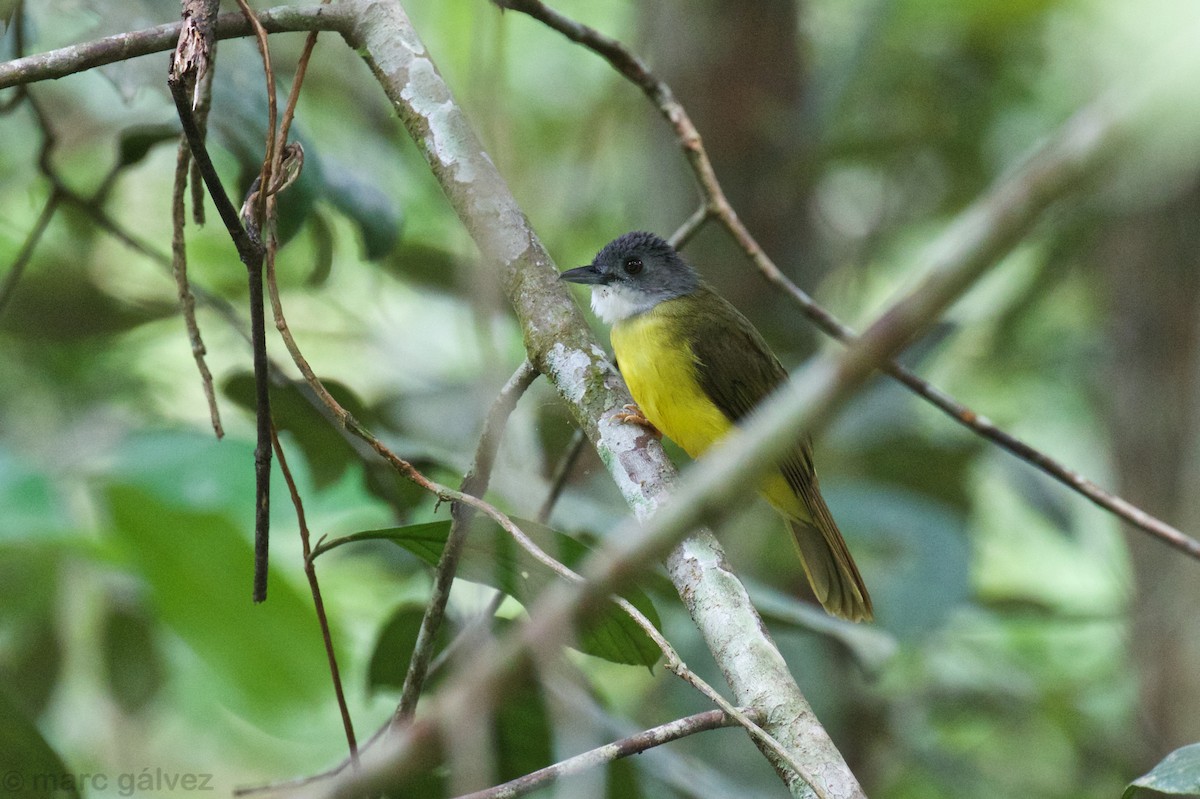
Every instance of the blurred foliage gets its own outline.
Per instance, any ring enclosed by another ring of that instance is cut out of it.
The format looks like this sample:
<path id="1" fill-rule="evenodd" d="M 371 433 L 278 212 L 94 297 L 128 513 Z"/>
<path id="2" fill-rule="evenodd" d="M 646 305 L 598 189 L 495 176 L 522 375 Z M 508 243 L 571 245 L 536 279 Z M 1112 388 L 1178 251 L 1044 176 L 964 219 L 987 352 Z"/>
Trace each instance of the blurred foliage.
<path id="1" fill-rule="evenodd" d="M 476 515 L 463 546 L 457 574 L 461 579 L 493 586 L 527 606 L 552 583 L 561 578 L 549 567 L 519 545 L 492 520 Z M 580 651 L 617 663 L 651 667 L 662 657 L 659 648 L 639 626 L 613 603 L 578 631 Z M 448 520 L 396 528 L 366 531 L 330 541 L 314 550 L 314 557 L 334 547 L 358 541 L 388 540 L 411 552 L 432 566 L 438 566 L 452 525 Z M 510 517 L 541 551 L 570 568 L 577 568 L 591 551 L 587 546 L 572 538 L 530 520 Z M 653 624 L 659 626 L 657 614 L 648 596 L 640 590 L 626 592 L 625 598 Z"/>
<path id="2" fill-rule="evenodd" d="M 163 771 L 213 774 L 215 791 L 312 772 L 343 757 L 345 748 L 285 485 L 274 476 L 270 601 L 250 604 L 254 432 L 246 328 L 202 298 L 197 310 L 228 436 L 215 441 L 169 271 L 170 201 L 178 126 L 163 84 L 163 57 L 148 57 L 31 87 L 55 137 L 49 161 L 57 176 L 146 246 L 134 250 L 99 226 L 94 208 L 62 204 L 0 315 L 0 772 L 67 774 Z M 980 0 L 814 0 L 793 4 L 801 99 L 795 115 L 762 105 L 706 120 L 703 136 L 723 136 L 725 125 L 756 125 L 807 157 L 798 174 L 751 158 L 745 178 L 768 198 L 772 179 L 804 180 L 805 249 L 770 255 L 845 321 L 859 325 L 920 276 L 904 266 L 951 218 L 1075 109 L 1101 95 L 1157 85 L 1163 98 L 1137 120 L 1115 164 L 1080 200 L 1062 203 L 905 358 L 933 382 L 1107 487 L 1121 470 L 1105 402 L 1111 386 L 1109 297 L 1096 267 L 1095 235 L 1125 213 L 1153 214 L 1198 181 L 1200 106 L 1195 105 L 1197 10 L 1188 0 Z M 1128 783 L 1167 791 L 1197 773 L 1192 749 L 1151 767 L 1184 741 L 1161 741 L 1139 704 L 1139 680 L 1169 680 L 1177 662 L 1149 675 L 1134 671 L 1131 562 L 1115 521 L 1085 501 L 971 436 L 895 385 L 878 381 L 853 401 L 818 443 L 822 484 L 876 600 L 877 624 L 850 629 L 814 612 L 776 516 L 752 502 L 719 531 L 811 702 L 873 797 L 1117 797 Z M 290 325 L 310 362 L 353 415 L 432 478 L 457 486 L 493 396 L 524 355 L 520 336 L 494 280 L 361 61 L 334 36 L 322 36 L 308 73 L 295 128 L 307 151 L 302 180 L 281 198 L 279 281 Z M 501 14 L 486 1 L 403 3 L 528 216 L 562 267 L 585 263 L 608 238 L 635 227 L 670 233 L 695 206 L 690 174 L 654 109 L 600 61 L 517 13 Z M 393 711 L 449 515 L 325 419 L 273 334 L 269 353 L 289 376 L 271 386 L 274 414 L 316 538 L 385 531 L 319 558 L 318 573 L 360 742 Z M 601 724 L 530 677 L 495 714 L 493 773 L 508 778 L 614 738 L 706 707 L 689 687 L 649 666 L 658 652 L 620 628 L 604 647 L 586 635 L 568 659 L 573 678 L 617 721 Z M 567 796 L 687 796 L 689 777 L 719 771 L 742 797 L 780 796 L 779 781 L 744 735 L 701 735 L 569 783 Z M 723 30 L 707 12 L 739 4 L 561 0 L 555 7 L 629 43 L 651 63 L 680 63 L 701 87 L 740 76 L 712 71 Z M 487 499 L 508 512 L 535 516 L 572 430 L 558 398 L 539 380 L 509 422 Z M 235 195 L 253 178 L 266 135 L 260 58 L 249 40 L 221 44 L 210 139 L 218 168 Z M 27 103 L 0 114 L 0 280 L 7 276 L 51 190 L 37 159 L 43 136 Z M 717 232 L 706 229 L 686 253 L 760 325 L 786 364 L 800 363 L 813 339 L 793 307 L 763 290 Z M 159 0 L 26 2 L 29 52 L 170 21 L 179 8 Z M 448 609 L 454 633 L 490 612 L 494 585 L 524 604 L 551 578 L 484 529 Z M 585 452 L 543 535 L 569 561 L 628 515 L 601 464 Z M 246 318 L 246 275 L 210 206 L 207 225 L 187 228 L 192 283 Z M 677 599 L 654 578 L 634 595 L 690 664 L 716 685 L 721 680 Z M 303 35 L 271 38 L 283 93 Z M 445 768 L 396 789 L 400 795 L 446 796 Z M 489 619 L 501 629 L 524 612 L 508 600 Z M 27 796 L 77 796 L 75 785 L 45 786 Z M 678 53 L 684 25 L 692 40 L 715 44 Z M 13 56 L 14 32 L 5 26 L 0 57 Z M 715 779 L 690 795 L 723 795 Z"/>

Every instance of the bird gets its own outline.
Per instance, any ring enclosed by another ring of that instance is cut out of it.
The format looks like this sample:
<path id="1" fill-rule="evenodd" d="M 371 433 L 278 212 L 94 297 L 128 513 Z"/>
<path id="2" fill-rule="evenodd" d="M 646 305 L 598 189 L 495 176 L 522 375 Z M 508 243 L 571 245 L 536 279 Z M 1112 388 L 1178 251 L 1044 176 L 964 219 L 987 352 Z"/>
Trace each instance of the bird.
<path id="1" fill-rule="evenodd" d="M 591 287 L 591 308 L 608 326 L 616 364 L 635 401 L 619 418 L 656 429 L 680 446 L 691 458 L 698 458 L 742 423 L 763 399 L 787 380 L 787 372 L 752 323 L 702 279 L 697 271 L 666 241 L 651 232 L 637 231 L 624 234 L 604 246 L 590 264 L 562 272 L 559 279 Z M 803 435 L 759 484 L 759 492 L 783 517 L 814 595 L 829 614 L 852 621 L 872 620 L 873 604 L 859 570 L 821 493 L 813 460 L 811 439 Z"/>

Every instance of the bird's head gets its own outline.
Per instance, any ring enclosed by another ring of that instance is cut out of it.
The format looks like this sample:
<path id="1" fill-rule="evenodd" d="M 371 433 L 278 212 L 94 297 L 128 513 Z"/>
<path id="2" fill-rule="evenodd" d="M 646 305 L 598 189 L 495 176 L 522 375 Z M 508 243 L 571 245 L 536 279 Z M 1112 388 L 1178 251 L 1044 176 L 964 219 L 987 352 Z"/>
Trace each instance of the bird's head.
<path id="1" fill-rule="evenodd" d="M 656 235 L 645 232 L 631 232 L 611 241 L 597 255 L 591 264 L 563 272 L 559 279 L 593 286 L 591 302 L 594 311 L 605 323 L 612 324 L 650 310 L 660 302 L 689 294 L 699 287 L 700 281 L 696 272 L 668 243 Z"/>

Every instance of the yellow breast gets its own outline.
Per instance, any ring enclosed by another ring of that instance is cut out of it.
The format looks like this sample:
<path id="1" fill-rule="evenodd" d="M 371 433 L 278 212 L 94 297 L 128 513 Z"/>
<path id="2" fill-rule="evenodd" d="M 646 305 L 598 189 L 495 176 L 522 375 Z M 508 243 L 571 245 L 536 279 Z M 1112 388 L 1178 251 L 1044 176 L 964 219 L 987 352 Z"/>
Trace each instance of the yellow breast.
<path id="1" fill-rule="evenodd" d="M 731 422 L 704 393 L 697 379 L 696 360 L 686 341 L 671 307 L 675 299 L 658 304 L 650 311 L 615 324 L 611 332 L 611 341 L 620 371 L 641 411 L 657 428 L 694 458 L 699 456 L 713 443 L 729 431 Z"/>

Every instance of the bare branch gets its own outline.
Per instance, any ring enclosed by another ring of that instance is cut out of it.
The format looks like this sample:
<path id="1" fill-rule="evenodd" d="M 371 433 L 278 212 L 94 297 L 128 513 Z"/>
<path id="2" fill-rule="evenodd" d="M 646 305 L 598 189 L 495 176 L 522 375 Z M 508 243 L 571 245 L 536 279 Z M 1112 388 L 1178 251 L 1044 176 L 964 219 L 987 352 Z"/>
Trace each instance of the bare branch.
<path id="1" fill-rule="evenodd" d="M 602 765 L 694 734 L 737 724 L 733 718 L 721 710 L 710 710 L 660 725 L 570 758 L 498 786 L 459 797 L 459 799 L 515 799 L 561 779 Z M 761 712 L 746 708 L 745 713 L 761 719 Z"/>
<path id="2" fill-rule="evenodd" d="M 285 479 L 296 513 L 305 564 L 304 568 L 311 592 L 329 666 L 336 699 L 342 720 L 352 762 L 357 760 L 358 750 L 352 721 L 346 701 L 327 616 L 311 552 L 310 537 L 301 497 L 290 470 L 276 430 L 272 425 L 271 433 L 272 443 L 281 472 Z"/>
<path id="3" fill-rule="evenodd" d="M 177 21 L 144 30 L 125 33 L 17 59 L 0 64 L 0 89 L 63 77 L 104 65 L 172 49 L 177 43 L 183 22 Z M 322 30 L 346 31 L 361 14 L 362 0 L 344 0 L 336 4 L 302 7 L 284 6 L 262 12 L 256 16 L 267 33 Z M 215 28 L 216 39 L 239 38 L 253 34 L 251 23 L 239 13 L 227 13 L 218 16 Z"/>
<path id="4" fill-rule="evenodd" d="M 191 290 L 187 273 L 187 254 L 185 238 L 185 206 L 184 199 L 191 160 L 186 141 L 181 138 L 178 148 L 175 178 L 172 194 L 172 270 L 175 280 L 180 308 L 184 318 L 192 353 L 202 380 L 202 386 L 209 409 L 211 424 L 218 439 L 222 438 L 224 434 L 216 399 L 212 376 L 205 358 L 207 351 L 202 339 L 195 314 L 195 298 Z"/>
<path id="5" fill-rule="evenodd" d="M 441 625 L 463 545 L 466 541 L 472 515 L 463 506 L 455 504 L 452 509 L 451 529 L 436 570 L 431 596 L 423 617 L 402 689 L 401 698 L 392 720 L 393 725 L 407 722 L 415 711 L 432 657 L 435 637 Z M 499 393 L 486 418 L 471 468 L 460 486 L 461 492 L 479 497 L 485 494 L 506 421 L 520 398 L 538 374 L 527 359 L 518 368 Z"/>
<path id="6" fill-rule="evenodd" d="M 674 470 L 660 447 L 638 431 L 612 418 L 632 399 L 594 339 L 495 166 L 485 153 L 399 5 L 373 5 L 374 18 L 347 35 L 347 42 L 365 57 L 488 263 L 495 265 L 501 284 L 517 312 L 531 361 L 553 382 L 638 516 L 647 517 L 664 503 Z M 683 559 L 701 550 L 707 553 L 692 573 L 675 572 L 676 584 L 702 629 L 716 624 L 702 619 L 719 608 L 722 626 L 735 625 L 745 638 L 738 647 L 710 648 L 729 674 L 745 670 L 734 682 L 735 702 L 746 706 L 742 693 L 761 699 L 768 692 L 774 707 L 764 730 L 818 771 L 833 793 L 859 794 L 857 784 L 825 731 L 816 723 L 809 708 L 742 588 L 724 566 L 722 551 L 713 536 L 700 534 L 680 551 Z M 489 701 L 492 692 L 502 686 L 521 649 L 512 641 L 511 659 L 498 655 L 493 669 L 445 702 L 447 730 L 459 713 Z M 367 773 L 374 758 L 392 759 L 386 752 L 414 746 L 419 759 L 431 755 L 435 731 L 422 723 L 433 716 L 423 716 L 363 765 Z M 565 641 L 575 600 L 568 600 L 551 615 L 564 629 L 547 630 L 535 625 L 527 643 Z M 636 561 L 611 576 L 627 579 L 670 549 L 671 536 Z M 772 761 L 797 793 L 805 793 L 798 775 L 772 754 Z M 603 581 L 598 593 L 577 587 L 587 599 L 599 599 L 610 593 Z M 734 649 L 754 652 L 759 662 L 738 661 Z M 696 586 L 702 571 L 713 570 L 713 577 L 702 590 Z M 490 656 L 474 659 L 476 668 L 493 661 Z M 344 773 L 334 783 L 356 778 Z"/>
<path id="7" fill-rule="evenodd" d="M 57 187 L 53 187 L 38 217 L 22 245 L 0 286 L 0 314 L 11 299 L 22 276 L 40 240 L 59 205 L 62 195 Z"/>
<path id="8" fill-rule="evenodd" d="M 537 521 L 543 524 L 547 522 L 564 488 L 572 470 L 587 441 L 586 437 L 581 431 L 576 430 L 567 446 L 565 451 L 555 469 L 550 481 L 550 489 L 537 514 Z"/>
<path id="9" fill-rule="evenodd" d="M 257 439 L 255 454 L 256 495 L 254 576 L 252 596 L 255 603 L 266 600 L 268 568 L 270 463 L 271 459 L 271 425 L 263 301 L 262 274 L 264 251 L 261 245 L 250 237 L 242 225 L 207 151 L 203 137 L 188 102 L 187 89 L 182 82 L 169 79 L 168 83 L 190 150 L 242 262 L 246 266 L 248 281 L 254 370 L 256 389 L 256 417 Z"/>

